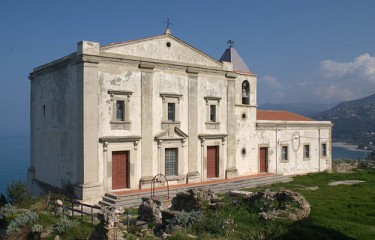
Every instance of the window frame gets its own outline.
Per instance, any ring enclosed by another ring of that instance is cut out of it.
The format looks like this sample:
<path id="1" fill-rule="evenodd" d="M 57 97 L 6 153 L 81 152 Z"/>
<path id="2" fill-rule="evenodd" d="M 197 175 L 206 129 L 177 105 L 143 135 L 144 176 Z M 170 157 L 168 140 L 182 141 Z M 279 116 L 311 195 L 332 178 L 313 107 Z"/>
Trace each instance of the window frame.
<path id="1" fill-rule="evenodd" d="M 283 162 L 289 162 L 289 145 L 281 145 L 281 150 L 280 159 L 281 157 L 280 161 Z M 283 151 L 285 147 L 286 149 L 286 158 L 284 158 L 284 153 Z"/>
<path id="2" fill-rule="evenodd" d="M 178 155 L 179 149 L 175 147 L 170 147 L 172 148 L 165 148 L 164 151 L 164 173 L 166 177 L 173 177 L 178 176 Z M 171 154 L 173 151 L 174 157 L 173 162 L 171 162 L 171 157 L 173 157 Z M 168 151 L 168 155 L 167 153 Z M 167 159 L 168 157 L 168 161 Z"/>
<path id="3" fill-rule="evenodd" d="M 326 158 L 327 157 L 328 147 L 327 143 L 321 143 L 321 157 Z"/>
<path id="4" fill-rule="evenodd" d="M 111 130 L 129 130 L 131 125 L 130 116 L 130 99 L 133 92 L 128 91 L 112 90 L 107 90 L 110 95 L 111 107 L 112 107 L 110 124 Z M 123 120 L 119 120 L 117 117 L 117 102 L 121 102 L 119 101 L 123 102 Z"/>
<path id="5" fill-rule="evenodd" d="M 217 106 L 213 104 L 212 103 L 209 107 L 210 109 L 210 111 L 209 115 L 210 113 L 209 121 L 212 122 L 217 122 L 217 109 L 216 111 Z"/>
<path id="6" fill-rule="evenodd" d="M 308 160 L 310 159 L 311 155 L 311 149 L 310 144 L 303 144 L 303 159 Z"/>
<path id="7" fill-rule="evenodd" d="M 216 130 L 220 128 L 220 102 L 222 98 L 220 97 L 207 96 L 203 98 L 206 102 L 206 120 L 205 125 L 206 123 L 206 129 Z M 211 110 L 213 109 L 215 110 L 214 115 L 215 120 L 214 122 L 212 118 L 212 114 Z"/>
<path id="8" fill-rule="evenodd" d="M 114 119 L 115 117 L 114 121 L 119 122 L 124 122 L 125 120 L 125 100 L 115 100 L 115 106 L 116 104 L 115 111 L 116 113 L 114 115 Z M 120 114 L 119 113 L 119 103 L 122 103 L 121 109 L 122 113 Z M 119 116 L 119 114 L 120 115 L 120 119 Z"/>
<path id="9" fill-rule="evenodd" d="M 176 118 L 176 103 L 172 102 L 168 102 L 167 105 L 167 121 L 170 122 L 175 122 Z"/>
<path id="10" fill-rule="evenodd" d="M 180 125 L 180 105 L 182 97 L 182 95 L 180 94 L 166 93 L 161 93 L 160 96 L 162 99 L 162 120 L 161 125 L 162 123 L 162 129 L 164 129 L 170 126 L 179 127 Z M 174 104 L 174 119 L 173 121 L 169 120 L 168 108 L 169 104 L 173 104 L 172 103 Z"/>
<path id="11" fill-rule="evenodd" d="M 246 79 L 242 81 L 241 86 L 241 103 L 244 105 L 250 105 L 250 82 Z M 246 84 L 248 86 L 243 86 Z M 244 98 L 244 93 L 246 94 Z"/>

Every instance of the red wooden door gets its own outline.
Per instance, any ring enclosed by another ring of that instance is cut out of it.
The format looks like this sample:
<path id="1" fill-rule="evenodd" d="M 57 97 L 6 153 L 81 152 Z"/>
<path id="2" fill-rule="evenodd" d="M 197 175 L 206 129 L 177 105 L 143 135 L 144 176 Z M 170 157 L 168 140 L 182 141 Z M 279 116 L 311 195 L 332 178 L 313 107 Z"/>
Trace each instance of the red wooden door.
<path id="1" fill-rule="evenodd" d="M 268 152 L 268 148 L 266 147 L 261 147 L 260 150 L 259 168 L 259 172 L 267 172 L 267 168 Z"/>
<path id="2" fill-rule="evenodd" d="M 218 147 L 216 146 L 208 146 L 207 149 L 207 178 L 213 178 L 218 177 Z"/>
<path id="3" fill-rule="evenodd" d="M 128 172 L 129 168 L 128 165 L 128 152 L 124 151 L 115 151 L 117 152 L 112 152 L 112 188 L 113 190 L 118 189 L 128 188 L 129 187 Z"/>

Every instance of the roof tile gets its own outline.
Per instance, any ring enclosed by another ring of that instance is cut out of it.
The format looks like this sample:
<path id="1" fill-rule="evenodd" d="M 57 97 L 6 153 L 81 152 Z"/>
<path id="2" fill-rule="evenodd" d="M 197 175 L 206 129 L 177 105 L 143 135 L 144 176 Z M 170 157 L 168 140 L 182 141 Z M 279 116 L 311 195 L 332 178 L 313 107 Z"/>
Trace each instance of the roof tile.
<path id="1" fill-rule="evenodd" d="M 257 110 L 257 120 L 266 120 L 285 121 L 314 121 L 313 119 L 297 114 L 292 112 L 279 110 Z"/>

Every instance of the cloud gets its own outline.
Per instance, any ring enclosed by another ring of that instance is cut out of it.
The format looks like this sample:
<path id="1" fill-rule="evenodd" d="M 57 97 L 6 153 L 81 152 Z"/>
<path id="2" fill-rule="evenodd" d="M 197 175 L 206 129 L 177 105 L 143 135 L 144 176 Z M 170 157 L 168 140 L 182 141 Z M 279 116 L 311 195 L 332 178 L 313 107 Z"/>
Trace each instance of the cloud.
<path id="1" fill-rule="evenodd" d="M 367 52 L 357 57 L 351 62 L 338 62 L 330 60 L 325 60 L 321 61 L 320 67 L 323 73 L 328 77 L 336 77 L 340 78 L 345 77 L 356 77 L 369 82 L 375 83 L 375 57 L 370 56 Z"/>
<path id="2" fill-rule="evenodd" d="M 267 75 L 266 74 L 263 78 L 263 80 L 266 84 L 269 87 L 273 88 L 278 89 L 282 88 L 282 86 L 279 81 L 278 81 L 276 77 Z"/>
<path id="3" fill-rule="evenodd" d="M 268 75 L 267 75 L 260 77 L 258 80 L 258 98 L 262 103 L 267 102 L 278 102 L 282 101 L 285 97 L 285 87 L 276 77 Z"/>
<path id="4" fill-rule="evenodd" d="M 367 53 L 355 57 L 353 60 L 346 62 L 341 62 L 330 60 L 322 60 L 318 69 L 313 73 L 297 80 L 287 79 L 280 79 L 279 77 L 267 75 L 260 76 L 258 80 L 258 98 L 260 103 L 271 102 L 275 103 L 280 102 L 329 102 L 327 101 L 337 102 L 357 99 L 362 98 L 375 93 L 375 57 Z"/>
<path id="5" fill-rule="evenodd" d="M 319 96 L 327 98 L 328 96 L 339 101 L 350 100 L 367 96 L 375 92 L 375 58 L 369 54 L 366 53 L 354 58 L 351 62 L 338 62 L 330 60 L 323 60 L 320 64 L 320 70 L 321 78 L 319 82 L 320 86 L 315 88 L 315 93 Z"/>

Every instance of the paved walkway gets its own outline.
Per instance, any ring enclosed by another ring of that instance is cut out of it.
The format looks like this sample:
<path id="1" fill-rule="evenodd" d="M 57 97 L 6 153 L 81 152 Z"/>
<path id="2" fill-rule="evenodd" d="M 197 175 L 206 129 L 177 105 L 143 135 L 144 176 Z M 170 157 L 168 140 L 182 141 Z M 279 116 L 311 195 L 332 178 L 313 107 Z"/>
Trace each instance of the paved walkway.
<path id="1" fill-rule="evenodd" d="M 226 183 L 239 181 L 243 180 L 252 179 L 270 176 L 276 175 L 278 174 L 268 173 L 259 173 L 261 174 L 257 174 L 251 175 L 238 177 L 227 179 L 214 179 L 202 182 L 172 185 L 169 186 L 169 190 L 171 190 L 183 188 L 188 188 L 192 187 L 207 186 L 220 183 Z M 144 189 L 130 190 L 126 190 L 114 191 L 109 194 L 111 194 L 119 196 L 122 196 L 136 194 L 150 192 L 152 188 L 146 188 Z M 167 186 L 164 186 L 160 187 L 155 187 L 155 192 L 160 191 L 167 190 Z"/>

